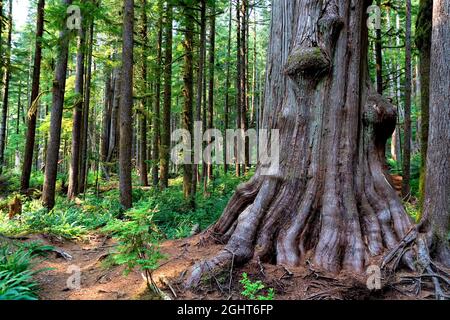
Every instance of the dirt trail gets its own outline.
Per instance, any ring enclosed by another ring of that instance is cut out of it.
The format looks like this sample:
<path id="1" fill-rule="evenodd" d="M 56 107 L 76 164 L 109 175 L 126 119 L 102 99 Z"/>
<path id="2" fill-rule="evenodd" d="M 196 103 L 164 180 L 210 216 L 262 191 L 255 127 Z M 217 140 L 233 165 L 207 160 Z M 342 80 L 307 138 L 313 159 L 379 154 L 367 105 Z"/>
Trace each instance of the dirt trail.
<path id="1" fill-rule="evenodd" d="M 38 281 L 40 288 L 39 296 L 41 300 L 118 300 L 141 299 L 151 299 L 151 297 L 146 297 L 146 286 L 140 273 L 136 271 L 131 273 L 127 276 L 123 275 L 124 267 L 110 266 L 106 267 L 101 263 L 108 255 L 114 247 L 113 240 L 103 237 L 94 235 L 89 237 L 88 241 L 84 242 L 70 242 L 46 236 L 35 236 L 33 240 L 40 240 L 45 244 L 51 245 L 58 249 L 68 253 L 73 259 L 64 259 L 61 254 L 56 253 L 52 253 L 37 265 L 36 269 L 50 268 L 49 269 L 36 275 L 35 279 Z M 74 275 L 73 269 L 80 268 L 81 274 L 81 287 L 78 291 L 69 289 L 67 283 L 70 277 Z"/>
<path id="2" fill-rule="evenodd" d="M 194 292 L 185 290 L 183 285 L 187 270 L 200 260 L 213 255 L 222 246 L 203 243 L 201 235 L 192 238 L 161 243 L 161 251 L 166 258 L 161 263 L 160 268 L 153 273 L 153 277 L 159 288 L 164 290 L 164 294 L 171 299 L 203 300 L 216 299 L 234 300 L 243 298 L 240 294 L 242 287 L 239 281 L 243 272 L 247 272 L 252 280 L 262 280 L 266 287 L 275 289 L 276 299 L 285 300 L 348 299 L 388 299 L 418 299 L 430 298 L 431 292 L 425 288 L 418 297 L 400 293 L 399 289 L 408 289 L 406 285 L 393 290 L 389 288 L 376 292 L 370 292 L 365 285 L 365 279 L 356 280 L 353 275 L 346 274 L 330 277 L 314 269 L 309 264 L 305 267 L 291 268 L 252 261 L 244 266 L 227 270 L 223 274 L 202 283 Z M 37 269 L 52 268 L 39 274 L 35 277 L 41 287 L 40 299 L 45 300 L 154 300 L 162 298 L 149 292 L 140 271 L 133 271 L 127 277 L 123 275 L 124 267 L 105 265 L 101 263 L 115 247 L 114 241 L 105 237 L 93 235 L 85 242 L 68 242 L 45 236 L 36 236 L 29 240 L 40 240 L 45 244 L 51 245 L 71 255 L 71 260 L 64 259 L 60 254 L 54 253 L 38 264 Z M 78 266 L 81 270 L 81 289 L 71 291 L 67 286 L 67 281 L 72 274 L 67 271 L 72 266 Z"/>

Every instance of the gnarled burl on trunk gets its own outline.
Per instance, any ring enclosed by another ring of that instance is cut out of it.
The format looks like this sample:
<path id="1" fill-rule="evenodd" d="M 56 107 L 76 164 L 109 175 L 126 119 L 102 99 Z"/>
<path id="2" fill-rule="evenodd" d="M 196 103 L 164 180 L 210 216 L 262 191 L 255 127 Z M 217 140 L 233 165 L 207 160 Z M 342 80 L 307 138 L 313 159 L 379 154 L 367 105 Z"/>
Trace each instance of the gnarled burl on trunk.
<path id="1" fill-rule="evenodd" d="M 280 129 L 280 170 L 276 176 L 263 176 L 259 167 L 253 179 L 238 189 L 217 224 L 207 231 L 206 235 L 227 244 L 223 250 L 210 260 L 200 262 L 193 268 L 188 283 L 191 287 L 198 284 L 203 273 L 219 268 L 229 268 L 231 263 L 242 264 L 254 258 L 285 265 L 301 265 L 308 256 L 316 267 L 336 273 L 344 269 L 360 273 L 364 271 L 371 259 L 393 249 L 409 231 L 413 225 L 396 193 L 386 178 L 384 153 L 386 141 L 395 128 L 397 114 L 394 107 L 374 90 L 369 79 L 367 57 L 368 35 L 366 22 L 368 1 L 344 0 L 279 0 L 273 2 L 272 21 L 266 81 L 264 122 L 266 129 Z M 402 260 L 412 268 L 412 253 L 408 252 Z"/>

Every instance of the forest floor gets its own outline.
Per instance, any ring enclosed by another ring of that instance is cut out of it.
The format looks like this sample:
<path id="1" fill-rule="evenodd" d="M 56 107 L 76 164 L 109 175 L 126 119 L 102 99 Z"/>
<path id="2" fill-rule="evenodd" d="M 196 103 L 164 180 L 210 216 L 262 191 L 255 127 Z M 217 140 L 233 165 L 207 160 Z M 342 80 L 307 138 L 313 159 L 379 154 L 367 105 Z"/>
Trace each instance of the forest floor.
<path id="1" fill-rule="evenodd" d="M 166 258 L 152 276 L 157 284 L 170 299 L 232 300 L 243 299 L 241 294 L 243 287 L 240 282 L 242 273 L 247 273 L 250 279 L 262 281 L 266 288 L 274 288 L 276 300 L 310 300 L 333 299 L 343 300 L 352 299 L 360 300 L 367 299 L 398 300 L 432 298 L 432 288 L 423 288 L 417 296 L 407 293 L 410 288 L 408 284 L 397 286 L 387 286 L 382 290 L 374 292 L 367 289 L 364 277 L 356 280 L 353 275 L 342 274 L 338 277 L 332 277 L 313 269 L 311 265 L 301 268 L 289 268 L 253 261 L 242 267 L 224 271 L 222 275 L 212 277 L 202 282 L 196 291 L 186 291 L 183 286 L 187 270 L 196 262 L 214 254 L 222 247 L 218 245 L 202 246 L 201 235 L 191 238 L 163 242 L 161 249 Z M 55 247 L 57 251 L 69 254 L 72 258 L 67 260 L 59 253 L 52 254 L 38 264 L 36 269 L 49 269 L 36 275 L 40 288 L 39 298 L 43 300 L 155 300 L 161 298 L 148 290 L 143 277 L 137 269 L 125 277 L 123 266 L 115 266 L 107 262 L 108 257 L 115 247 L 114 240 L 104 236 L 92 235 L 86 240 L 79 242 L 68 241 L 53 237 L 40 235 L 32 237 L 28 240 L 38 240 Z M 71 274 L 69 269 L 72 265 L 81 268 L 81 289 L 73 290 L 68 288 L 67 282 Z"/>

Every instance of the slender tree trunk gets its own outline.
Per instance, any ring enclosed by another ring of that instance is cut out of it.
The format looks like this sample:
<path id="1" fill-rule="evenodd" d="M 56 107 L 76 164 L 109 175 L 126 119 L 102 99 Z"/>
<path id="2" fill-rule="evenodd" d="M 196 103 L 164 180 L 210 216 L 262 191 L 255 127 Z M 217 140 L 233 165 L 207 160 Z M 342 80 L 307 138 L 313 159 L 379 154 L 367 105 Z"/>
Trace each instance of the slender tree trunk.
<path id="1" fill-rule="evenodd" d="M 132 205 L 132 137 L 133 131 L 132 127 L 133 121 L 132 111 L 133 103 L 133 43 L 134 21 L 134 0 L 124 0 L 123 35 L 122 68 L 122 73 L 120 105 L 120 138 L 119 167 L 120 189 L 120 198 L 121 204 L 124 209 L 130 209 Z"/>
<path id="2" fill-rule="evenodd" d="M 72 144 L 71 147 L 71 157 L 69 175 L 68 198 L 73 199 L 78 195 L 79 187 L 79 177 L 81 173 L 80 170 L 81 146 L 82 126 L 83 119 L 84 97 L 85 64 L 86 30 L 84 20 L 81 24 L 81 28 L 78 32 L 78 42 L 76 62 L 75 91 L 76 101 L 73 110 Z"/>
<path id="3" fill-rule="evenodd" d="M 153 164 L 152 172 L 153 180 L 153 185 L 156 186 L 159 184 L 159 170 L 161 139 L 160 103 L 161 95 L 161 76 L 162 54 L 162 47 L 163 27 L 162 16 L 163 18 L 162 7 L 162 0 L 159 0 L 158 4 L 159 8 L 158 33 L 157 55 L 156 66 L 156 71 L 155 100 L 154 104 L 153 127 L 154 132 L 153 141 L 153 158 L 152 156 Z"/>
<path id="4" fill-rule="evenodd" d="M 120 94 L 122 78 L 122 71 L 120 67 L 116 67 L 113 73 L 114 75 L 114 79 L 113 102 L 111 116 L 111 124 L 110 129 L 111 127 L 108 155 L 107 162 L 112 162 L 114 158 L 117 153 L 118 142 L 120 134 L 119 129 L 119 114 L 120 98 Z"/>
<path id="5" fill-rule="evenodd" d="M 200 0 L 200 33 L 199 54 L 196 93 L 197 94 L 196 98 L 195 121 L 198 122 L 202 121 L 202 109 L 204 90 L 204 83 L 205 77 L 204 73 L 206 56 L 206 13 L 207 5 L 206 0 Z M 193 179 L 191 192 L 193 198 L 197 189 L 197 185 L 199 178 L 199 159 L 195 159 L 193 166 L 193 174 L 192 179 Z M 200 154 L 202 150 L 198 149 L 194 151 L 194 155 L 196 154 Z M 203 144 L 199 144 L 196 148 L 200 148 Z"/>
<path id="6" fill-rule="evenodd" d="M 230 73 L 231 59 L 231 48 L 232 26 L 233 4 L 232 0 L 230 0 L 229 5 L 229 11 L 228 34 L 227 54 L 226 67 L 226 88 L 225 98 L 224 121 L 224 131 L 225 133 L 229 126 L 230 97 L 230 81 L 231 77 Z M 228 148 L 227 143 L 227 139 L 224 139 L 224 171 L 226 175 L 228 172 L 227 149 Z"/>
<path id="7" fill-rule="evenodd" d="M 193 132 L 193 103 L 194 97 L 193 68 L 194 33 L 193 16 L 193 10 L 187 6 L 184 9 L 185 33 L 185 38 L 183 42 L 184 52 L 185 50 L 184 63 L 184 70 L 183 74 L 184 86 L 183 93 L 184 99 L 182 123 L 182 128 L 191 133 Z M 187 199 L 193 196 L 193 190 L 192 192 L 194 178 L 193 175 L 193 166 L 192 161 L 185 161 L 184 165 L 183 180 L 183 189 L 185 198 Z"/>
<path id="8" fill-rule="evenodd" d="M 42 55 L 42 39 L 44 27 L 44 16 L 45 0 L 39 0 L 37 8 L 36 33 L 35 53 L 34 57 L 33 76 L 31 94 L 31 104 L 29 108 L 27 127 L 26 139 L 23 165 L 21 181 L 21 190 L 24 192 L 29 189 L 33 158 L 33 153 L 35 145 L 36 135 L 36 127 L 39 107 L 37 105 L 33 106 L 33 102 L 35 102 L 39 95 L 40 79 Z"/>
<path id="9" fill-rule="evenodd" d="M 241 14 L 240 1 L 242 0 L 237 0 L 236 5 L 236 39 L 237 43 L 236 48 L 237 55 L 236 64 L 237 69 L 236 76 L 236 89 L 237 93 L 236 98 L 236 128 L 241 130 L 242 120 L 241 122 L 242 114 L 242 105 L 241 107 L 242 99 L 242 91 L 241 82 L 242 74 L 241 43 Z M 239 149 L 235 147 L 235 164 L 236 176 L 240 176 L 241 172 L 241 168 L 240 164 L 241 162 Z M 237 143 L 234 144 L 237 145 Z"/>
<path id="10" fill-rule="evenodd" d="M 23 82 L 19 81 L 18 98 L 17 109 L 16 128 L 15 134 L 18 136 L 20 132 L 20 120 L 22 108 L 21 96 L 22 94 L 22 83 Z M 21 163 L 21 157 L 20 150 L 16 148 L 15 153 L 15 170 L 19 170 Z"/>
<path id="11" fill-rule="evenodd" d="M 49 138 L 47 148 L 47 152 L 45 170 L 45 176 L 42 199 L 44 206 L 50 210 L 55 206 L 55 199 L 57 172 L 60 147 L 61 133 L 61 127 L 63 112 L 64 99 L 66 80 L 68 59 L 69 39 L 70 34 L 66 26 L 65 19 L 61 27 L 63 31 L 60 32 L 59 39 L 58 57 L 55 69 L 55 77 L 53 84 L 52 95 L 53 93 Z M 62 0 L 62 2 L 65 6 L 69 6 L 72 2 L 72 0 Z"/>
<path id="12" fill-rule="evenodd" d="M 255 9 L 256 4 L 255 0 L 253 0 L 254 19 L 253 22 L 254 26 L 253 31 L 253 60 L 252 83 L 252 87 L 251 108 L 251 112 L 250 127 L 256 127 L 257 130 L 256 122 L 257 116 L 256 118 L 258 98 L 257 89 L 258 85 L 257 50 L 257 24 L 256 7 Z"/>
<path id="13" fill-rule="evenodd" d="M 405 43 L 406 47 L 405 62 L 405 79 L 406 77 L 405 86 L 405 102 L 404 133 L 404 138 L 403 164 L 402 168 L 403 173 L 402 194 L 404 198 L 408 198 L 410 195 L 410 175 L 411 153 L 411 73 L 412 75 L 411 66 L 411 0 L 406 0 L 406 38 Z"/>
<path id="14" fill-rule="evenodd" d="M 168 1 L 166 10 L 165 33 L 165 48 L 164 71 L 164 99 L 162 123 L 161 146 L 161 164 L 160 162 L 161 170 L 160 184 L 162 189 L 166 189 L 169 185 L 170 155 L 171 136 L 170 125 L 171 116 L 172 96 L 172 64 L 173 60 L 172 56 L 173 34 L 173 6 Z"/>
<path id="15" fill-rule="evenodd" d="M 79 187 L 79 193 L 85 193 L 87 185 L 87 180 L 89 168 L 88 163 L 88 146 L 89 124 L 89 119 L 91 96 L 91 91 L 93 55 L 94 28 L 95 28 L 94 20 L 92 20 L 90 24 L 90 28 L 88 53 L 86 73 L 84 106 L 83 115 L 81 142 L 80 166 Z"/>
<path id="16" fill-rule="evenodd" d="M 12 0 L 10 0 L 9 4 L 8 21 L 9 26 L 8 28 L 7 45 L 5 69 L 4 83 L 3 104 L 1 121 L 0 130 L 0 173 L 1 175 L 5 166 L 5 153 L 7 134 L 6 136 L 7 131 L 8 117 L 9 92 L 11 73 L 11 55 L 12 33 L 13 24 L 12 11 Z"/>
<path id="17" fill-rule="evenodd" d="M 432 19 L 432 14 L 433 0 L 420 0 L 419 13 L 416 24 L 416 44 L 419 50 L 419 55 L 420 59 L 419 66 L 421 95 L 420 93 L 420 103 L 421 113 L 420 120 L 421 126 L 420 130 L 421 136 L 421 170 L 419 191 L 420 195 L 420 204 L 423 204 L 425 192 L 425 177 L 427 153 L 428 144 L 429 124 L 430 82 L 430 69 L 431 41 Z"/>
<path id="18" fill-rule="evenodd" d="M 217 224 L 205 235 L 225 244 L 225 248 L 212 258 L 197 264 L 192 270 L 187 284 L 194 286 L 198 284 L 203 274 L 217 269 L 228 270 L 231 264 L 242 264 L 253 258 L 289 266 L 299 265 L 309 260 L 316 267 L 336 273 L 345 269 L 361 275 L 373 259 L 394 248 L 410 229 L 412 224 L 397 195 L 385 178 L 383 154 L 386 142 L 395 128 L 396 118 L 395 108 L 374 90 L 369 80 L 367 57 L 368 33 L 365 19 L 367 3 L 360 1 L 328 1 L 325 5 L 318 1 L 280 0 L 273 3 L 271 35 L 269 48 L 265 99 L 264 128 L 279 130 L 279 168 L 267 173 L 261 164 L 251 181 L 238 188 Z M 412 268 L 412 253 L 408 252 L 403 260 Z"/>
<path id="19" fill-rule="evenodd" d="M 450 94 L 448 85 L 450 80 L 450 47 L 442 44 L 450 44 L 450 0 L 433 0 L 433 18 L 431 54 L 430 93 L 430 115 L 425 190 L 425 198 L 423 212 L 423 229 L 429 234 L 430 253 L 438 259 L 445 267 L 450 267 L 450 253 L 448 239 L 448 232 L 450 228 L 450 108 Z"/>
<path id="20" fill-rule="evenodd" d="M 142 113 L 141 113 L 139 118 L 140 126 L 140 139 L 139 141 L 140 145 L 139 152 L 140 150 L 139 163 L 140 178 L 142 186 L 148 186 L 149 184 L 148 180 L 147 159 L 147 117 L 146 112 L 148 108 L 148 104 L 149 100 L 147 97 L 144 97 L 141 102 Z M 141 35 L 143 43 L 143 47 L 142 66 L 141 74 L 142 78 L 144 91 L 144 95 L 146 95 L 149 88 L 148 84 L 147 69 L 147 60 L 146 53 L 148 49 L 149 44 L 148 39 L 148 26 L 147 11 L 147 0 L 142 0 L 141 4 L 142 6 L 142 18 Z"/>
<path id="21" fill-rule="evenodd" d="M 248 13 L 248 0 L 241 0 L 241 17 L 242 21 L 241 28 L 241 36 L 240 38 L 241 42 L 240 49 L 241 59 L 240 63 L 241 69 L 240 74 L 241 78 L 240 82 L 241 90 L 241 100 L 240 104 L 241 112 L 241 129 L 246 133 L 248 129 L 248 79 L 248 52 L 247 47 Z M 244 166 L 243 170 L 245 174 L 249 168 L 249 142 L 248 138 L 245 138 L 244 155 Z"/>
<path id="22" fill-rule="evenodd" d="M 110 70 L 106 70 L 105 87 L 105 91 L 104 106 L 102 120 L 102 133 L 100 155 L 101 153 L 101 160 L 104 164 L 107 162 L 109 147 L 110 136 L 111 130 L 111 115 L 113 100 L 113 91 L 112 84 L 113 86 L 112 71 Z"/>
<path id="23" fill-rule="evenodd" d="M 214 125 L 214 99 L 215 65 L 215 49 L 216 27 L 216 8 L 214 3 L 213 3 L 210 10 L 210 31 L 209 66 L 209 78 L 208 101 L 208 108 L 207 125 L 207 129 L 213 129 Z M 210 162 L 207 166 L 207 174 L 205 178 L 204 185 L 206 192 L 207 183 L 208 179 L 211 180 L 213 179 L 213 166 Z M 211 144 L 213 142 L 210 136 L 208 139 L 208 144 Z M 218 152 L 218 150 L 215 151 Z"/>

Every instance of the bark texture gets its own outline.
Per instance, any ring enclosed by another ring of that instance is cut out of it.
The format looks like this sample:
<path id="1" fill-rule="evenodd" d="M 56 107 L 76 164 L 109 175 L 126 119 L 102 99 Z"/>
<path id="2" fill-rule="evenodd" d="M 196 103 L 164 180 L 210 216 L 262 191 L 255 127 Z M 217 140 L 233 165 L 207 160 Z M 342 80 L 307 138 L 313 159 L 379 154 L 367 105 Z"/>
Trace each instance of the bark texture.
<path id="1" fill-rule="evenodd" d="M 63 113 L 64 98 L 66 81 L 68 59 L 69 39 L 69 32 L 64 23 L 63 29 L 60 33 L 59 38 L 59 43 L 58 60 L 55 67 L 55 78 L 53 82 L 52 95 L 52 104 L 49 136 L 46 156 L 45 177 L 43 188 L 43 194 L 42 199 L 44 206 L 50 210 L 54 207 L 55 201 L 56 182 L 60 147 L 61 133 L 61 125 Z M 62 3 L 67 6 L 71 4 L 73 0 L 63 0 Z"/>
<path id="2" fill-rule="evenodd" d="M 184 129 L 190 132 L 193 132 L 193 103 L 194 97 L 193 68 L 193 54 L 194 32 L 194 27 L 192 19 L 193 12 L 191 8 L 185 6 L 184 10 L 185 28 L 185 36 L 183 44 L 185 53 L 184 60 L 184 69 L 183 76 L 184 84 L 183 93 L 184 99 L 182 123 Z M 193 186 L 193 165 L 187 162 L 184 164 L 183 181 L 183 190 L 185 198 L 191 198 Z"/>
<path id="3" fill-rule="evenodd" d="M 450 94 L 449 90 L 450 68 L 450 47 L 442 44 L 450 43 L 450 4 L 450 0 L 434 0 L 433 7 L 433 21 L 431 55 L 430 92 L 430 125 L 426 172 L 425 197 L 423 215 L 423 228 L 429 237 L 428 242 L 431 246 L 430 254 L 446 266 L 450 268 L 450 254 L 448 242 L 448 231 L 450 227 L 450 107 Z"/>
<path id="4" fill-rule="evenodd" d="M 133 131 L 132 127 L 133 123 L 132 111 L 133 103 L 133 45 L 134 13 L 134 0 L 124 0 L 123 36 L 122 69 L 122 74 L 120 104 L 120 115 L 119 166 L 120 188 L 120 198 L 121 204 L 124 209 L 128 209 L 132 207 L 132 142 Z"/>
<path id="5" fill-rule="evenodd" d="M 173 6 L 169 2 L 166 9 L 165 34 L 165 49 L 164 72 L 164 99 L 162 121 L 161 143 L 160 152 L 161 161 L 160 162 L 160 182 L 161 188 L 165 189 L 169 186 L 170 152 L 171 125 L 170 121 L 171 117 L 172 95 L 172 73 L 173 51 L 172 47 L 173 43 Z"/>
<path id="6" fill-rule="evenodd" d="M 146 97 L 144 97 L 141 102 L 141 107 L 142 111 L 139 117 L 140 138 L 139 143 L 140 144 L 139 151 L 139 165 L 140 181 L 143 186 L 148 186 L 149 184 L 148 180 L 147 157 L 147 112 L 149 99 Z M 142 65 L 141 73 L 143 84 L 143 91 L 146 96 L 149 85 L 148 87 L 147 66 L 147 58 L 145 53 L 148 48 L 149 41 L 148 40 L 148 33 L 147 4 L 147 0 L 140 1 L 142 6 L 141 23 L 141 35 L 143 44 L 143 48 Z"/>
<path id="7" fill-rule="evenodd" d="M 318 1 L 280 0 L 273 3 L 271 34 L 269 49 L 265 97 L 264 128 L 280 130 L 280 169 L 276 175 L 262 176 L 260 165 L 252 180 L 238 188 L 220 220 L 207 233 L 211 238 L 226 244 L 225 248 L 210 260 L 200 262 L 193 268 L 187 285 L 196 286 L 204 273 L 216 268 L 223 268 L 233 263 L 241 264 L 253 258 L 285 265 L 299 265 L 309 258 L 316 267 L 335 273 L 345 270 L 362 273 L 373 257 L 382 255 L 387 249 L 392 250 L 411 228 L 412 224 L 398 197 L 386 178 L 384 170 L 384 148 L 395 127 L 397 114 L 395 108 L 374 90 L 368 76 L 367 55 L 367 29 L 364 17 L 368 4 L 363 1 L 342 0 Z M 402 259 L 412 268 L 411 255 L 409 251 Z"/>

